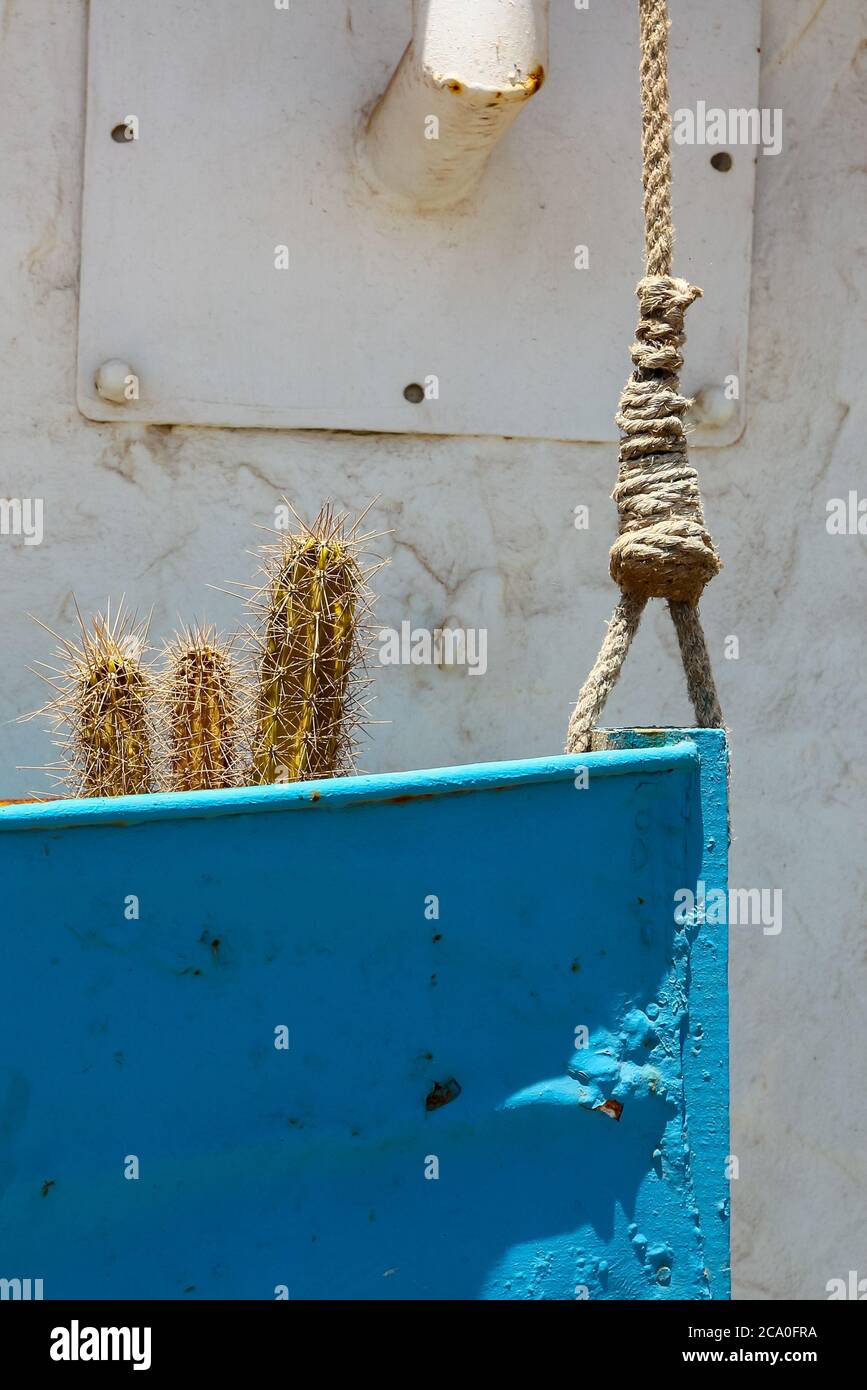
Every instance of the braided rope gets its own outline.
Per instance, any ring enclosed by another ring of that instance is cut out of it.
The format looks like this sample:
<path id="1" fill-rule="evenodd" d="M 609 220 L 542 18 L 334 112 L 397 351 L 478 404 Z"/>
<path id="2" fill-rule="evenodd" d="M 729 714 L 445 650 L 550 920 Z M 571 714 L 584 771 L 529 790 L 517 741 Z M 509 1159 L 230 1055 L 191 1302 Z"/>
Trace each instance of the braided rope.
<path id="1" fill-rule="evenodd" d="M 615 419 L 621 434 L 618 481 L 613 493 L 619 515 L 619 534 L 610 551 L 610 572 L 622 591 L 596 661 L 580 692 L 567 732 L 567 753 L 589 751 L 593 729 L 618 678 L 649 598 L 666 598 L 676 629 L 689 692 L 700 727 L 720 727 L 723 722 L 697 604 L 705 585 L 720 569 L 720 559 L 705 526 L 697 473 L 690 465 L 683 417 L 691 404 L 679 391 L 685 312 L 702 290 L 671 275 L 674 234 L 671 206 L 671 166 L 667 63 L 669 21 L 666 0 L 639 0 L 641 56 L 640 65 L 646 273 L 637 288 L 640 316 L 631 355 L 635 370 L 623 390 Z"/>
<path id="2" fill-rule="evenodd" d="M 671 196 L 672 175 L 670 145 L 671 120 L 669 110 L 668 65 L 668 17 L 666 0 L 639 0 L 640 44 L 640 78 L 642 117 L 642 140 L 646 275 L 662 276 L 671 274 L 674 237 Z"/>

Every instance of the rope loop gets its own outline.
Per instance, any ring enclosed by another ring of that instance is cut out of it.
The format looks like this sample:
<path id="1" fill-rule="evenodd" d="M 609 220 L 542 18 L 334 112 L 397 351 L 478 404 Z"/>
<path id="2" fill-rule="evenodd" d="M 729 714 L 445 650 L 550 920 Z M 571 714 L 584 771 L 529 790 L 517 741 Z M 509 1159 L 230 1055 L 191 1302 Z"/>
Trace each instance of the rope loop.
<path id="1" fill-rule="evenodd" d="M 722 717 L 697 604 L 707 582 L 718 572 L 722 564 L 705 525 L 697 474 L 689 464 L 684 417 L 692 402 L 680 393 L 685 310 L 701 295 L 701 289 L 671 275 L 674 234 L 671 198 L 671 123 L 668 101 L 668 14 L 666 0 L 638 0 L 641 56 L 640 68 L 645 236 L 645 276 L 637 287 L 640 317 L 631 353 L 635 371 L 622 391 L 616 422 L 621 435 L 618 480 L 612 495 L 618 509 L 619 534 L 610 551 L 610 572 L 622 591 L 595 663 L 582 687 L 568 727 L 566 752 L 579 753 L 590 750 L 594 726 L 617 679 L 649 598 L 667 599 L 677 634 L 689 691 L 699 726 L 721 727 Z"/>

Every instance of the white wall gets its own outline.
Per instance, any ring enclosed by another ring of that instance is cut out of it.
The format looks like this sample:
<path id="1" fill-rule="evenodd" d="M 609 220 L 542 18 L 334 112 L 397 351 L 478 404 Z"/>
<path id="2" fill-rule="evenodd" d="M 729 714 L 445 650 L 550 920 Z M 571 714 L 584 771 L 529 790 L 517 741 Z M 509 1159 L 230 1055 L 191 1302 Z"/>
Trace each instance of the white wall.
<path id="1" fill-rule="evenodd" d="M 823 1298 L 827 1280 L 853 1269 L 867 1277 L 867 1144 L 863 1070 L 867 1047 L 867 941 L 864 905 L 863 623 L 867 590 L 863 538 L 827 535 L 825 502 L 865 483 L 867 319 L 867 7 L 862 0 L 765 0 L 762 104 L 785 112 L 785 152 L 758 162 L 747 430 L 737 446 L 699 454 L 708 518 L 727 567 L 707 592 L 702 611 L 734 744 L 732 884 L 783 888 L 785 924 L 779 937 L 733 928 L 732 997 L 733 1150 L 741 1164 L 733 1189 L 735 1291 L 742 1298 Z M 0 11 L 3 104 L 0 125 L 0 493 L 45 499 L 47 535 L 41 547 L 0 538 L 2 679 L 0 689 L 0 793 L 22 796 L 40 779 L 15 767 L 47 761 L 46 738 L 35 725 L 10 722 L 42 698 L 25 665 L 46 655 L 46 642 L 26 613 L 68 631 L 73 589 L 85 610 L 124 592 L 144 609 L 154 604 L 154 632 L 167 633 L 179 612 L 231 625 L 237 607 L 205 583 L 247 577 L 254 522 L 269 525 L 280 493 L 311 512 L 326 495 L 352 510 L 380 493 L 376 520 L 395 532 L 384 545 L 393 563 L 379 580 L 381 621 L 435 626 L 444 620 L 489 630 L 489 670 L 484 679 L 422 667 L 391 668 L 378 676 L 377 727 L 362 762 L 373 771 L 540 754 L 560 749 L 571 703 L 593 658 L 614 598 L 606 563 L 616 517 L 608 498 L 616 467 L 614 448 L 505 441 L 102 426 L 85 422 L 74 405 L 79 213 L 84 104 L 85 6 L 80 0 L 6 0 Z M 616 724 L 690 723 L 671 627 L 661 610 L 647 620 L 606 718 Z M 573 530 L 572 508 L 583 501 L 592 509 L 589 533 Z M 721 659 L 727 634 L 740 638 L 739 661 Z"/>

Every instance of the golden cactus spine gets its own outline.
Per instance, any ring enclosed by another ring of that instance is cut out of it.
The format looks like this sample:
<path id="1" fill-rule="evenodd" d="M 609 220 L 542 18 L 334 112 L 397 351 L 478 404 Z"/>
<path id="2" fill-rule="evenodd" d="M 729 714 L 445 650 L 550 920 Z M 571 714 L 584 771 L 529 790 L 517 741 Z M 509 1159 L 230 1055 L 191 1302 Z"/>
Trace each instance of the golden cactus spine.
<path id="1" fill-rule="evenodd" d="M 240 687 L 236 670 L 228 650 L 221 645 L 213 629 L 196 627 L 180 633 L 166 651 L 166 668 L 160 682 L 161 721 L 167 746 L 167 779 L 169 790 L 184 791 L 218 789 L 236 785 L 239 779 L 240 732 L 242 723 Z"/>
<path id="2" fill-rule="evenodd" d="M 48 668 L 47 678 L 57 695 L 41 712 L 50 717 L 62 757 L 57 778 L 75 797 L 112 797 L 154 791 L 154 760 L 151 706 L 154 685 L 144 661 L 147 644 L 147 623 L 140 623 L 124 610 L 122 601 L 113 617 L 109 603 L 104 614 L 97 614 L 87 624 L 78 612 L 80 636 L 77 642 L 53 635 L 58 639 L 57 666 Z"/>
<path id="3" fill-rule="evenodd" d="M 259 621 L 255 634 L 257 681 L 253 718 L 252 779 L 256 784 L 329 777 L 352 766 L 353 734 L 365 711 L 360 695 L 367 684 L 364 671 L 370 593 L 359 558 L 360 546 L 371 537 L 358 535 L 360 520 L 348 528 L 346 517 L 326 506 L 310 527 L 301 522 L 298 534 L 283 534 L 277 544 L 262 551 L 264 583 L 251 600 Z"/>

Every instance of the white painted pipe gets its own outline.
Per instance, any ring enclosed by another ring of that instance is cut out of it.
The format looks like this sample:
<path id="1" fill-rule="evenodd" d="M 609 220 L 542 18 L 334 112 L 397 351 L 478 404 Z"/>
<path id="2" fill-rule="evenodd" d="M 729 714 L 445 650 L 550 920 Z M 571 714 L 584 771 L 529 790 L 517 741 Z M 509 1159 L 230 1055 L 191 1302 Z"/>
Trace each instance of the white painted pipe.
<path id="1" fill-rule="evenodd" d="M 421 210 L 447 208 L 467 197 L 477 185 L 492 150 L 529 99 L 542 86 L 548 59 L 548 0 L 413 0 L 413 35 L 388 87 L 370 117 L 363 152 L 368 172 L 374 184 Z"/>

